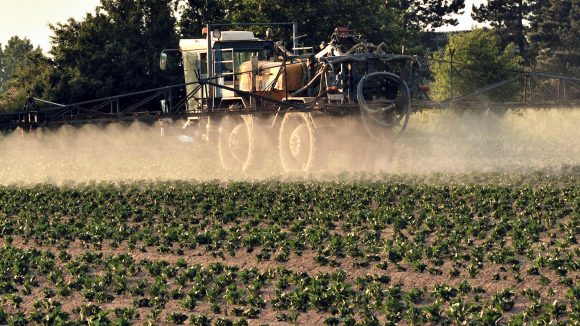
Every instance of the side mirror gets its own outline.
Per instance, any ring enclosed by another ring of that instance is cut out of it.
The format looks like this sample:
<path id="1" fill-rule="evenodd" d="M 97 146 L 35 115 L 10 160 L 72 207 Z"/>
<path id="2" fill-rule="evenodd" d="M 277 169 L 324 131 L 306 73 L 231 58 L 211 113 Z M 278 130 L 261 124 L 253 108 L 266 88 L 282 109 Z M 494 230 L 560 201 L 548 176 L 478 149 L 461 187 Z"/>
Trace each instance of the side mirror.
<path id="1" fill-rule="evenodd" d="M 162 52 L 160 56 L 160 69 L 164 71 L 166 70 L 167 66 L 167 53 L 163 52 Z"/>

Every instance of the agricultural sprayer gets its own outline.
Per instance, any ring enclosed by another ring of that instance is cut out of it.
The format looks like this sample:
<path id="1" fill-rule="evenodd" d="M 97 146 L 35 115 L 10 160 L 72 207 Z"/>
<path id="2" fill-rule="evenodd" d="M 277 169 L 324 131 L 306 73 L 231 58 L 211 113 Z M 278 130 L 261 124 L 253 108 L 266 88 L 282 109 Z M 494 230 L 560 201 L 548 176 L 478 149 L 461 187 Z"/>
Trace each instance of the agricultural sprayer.
<path id="1" fill-rule="evenodd" d="M 531 86 L 522 103 L 498 104 L 504 106 L 529 106 L 535 99 L 531 93 L 538 78 L 555 78 L 571 85 L 577 85 L 578 79 L 530 73 L 526 73 L 441 103 L 430 101 L 427 95 L 428 87 L 422 83 L 421 62 L 416 56 L 388 53 L 386 43 L 372 44 L 346 26 L 336 28 L 329 41 L 322 44 L 319 51 L 298 45 L 297 25 L 293 23 L 270 24 L 236 24 L 241 30 L 227 30 L 233 26 L 224 24 L 209 24 L 203 30 L 204 37 L 199 39 L 181 39 L 178 49 L 166 49 L 161 52 L 160 67 L 165 70 L 170 59 L 179 58 L 184 72 L 184 83 L 160 88 L 67 105 L 62 105 L 33 98 L 24 111 L 0 114 L 0 128 L 5 129 L 28 129 L 40 126 L 128 121 L 158 122 L 164 135 L 176 135 L 184 142 L 204 142 L 217 149 L 223 169 L 243 172 L 260 163 L 260 152 L 274 148 L 284 171 L 309 171 L 319 162 L 319 149 L 349 143 L 367 147 L 379 155 L 389 151 L 390 143 L 401 135 L 406 128 L 412 111 L 422 108 L 449 106 L 458 103 L 462 105 L 481 105 L 477 98 L 489 91 L 520 79 Z M 244 29 L 250 25 L 291 26 L 293 31 L 291 48 L 281 42 L 256 37 L 253 32 Z M 555 105 L 563 102 L 559 93 Z M 348 121 L 349 127 L 345 129 L 343 121 Z"/>

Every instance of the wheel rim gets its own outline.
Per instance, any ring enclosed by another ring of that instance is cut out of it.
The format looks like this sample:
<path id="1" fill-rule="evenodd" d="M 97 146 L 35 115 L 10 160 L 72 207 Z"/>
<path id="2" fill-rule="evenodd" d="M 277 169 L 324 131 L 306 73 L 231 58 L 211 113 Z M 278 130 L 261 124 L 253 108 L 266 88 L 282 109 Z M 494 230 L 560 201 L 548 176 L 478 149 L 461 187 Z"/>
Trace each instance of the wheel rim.
<path id="1" fill-rule="evenodd" d="M 290 136 L 289 142 L 290 150 L 291 154 L 295 159 L 303 164 L 308 161 L 310 143 L 309 145 L 309 132 L 307 124 L 301 124 L 293 130 Z"/>
<path id="2" fill-rule="evenodd" d="M 303 172 L 308 171 L 312 168 L 314 159 L 315 129 L 311 116 L 306 113 L 289 113 L 284 116 L 280 129 L 279 138 L 279 150 L 282 167 L 285 172 Z"/>
<path id="3" fill-rule="evenodd" d="M 219 130 L 218 149 L 221 164 L 223 168 L 227 170 L 243 172 L 248 170 L 252 162 L 253 156 L 253 122 L 251 116 L 230 116 L 224 117 L 221 121 Z"/>
<path id="4" fill-rule="evenodd" d="M 245 124 L 241 123 L 236 125 L 228 135 L 228 144 L 227 149 L 236 161 L 240 162 L 244 162 L 247 158 L 249 147 L 249 133 L 247 128 Z"/>

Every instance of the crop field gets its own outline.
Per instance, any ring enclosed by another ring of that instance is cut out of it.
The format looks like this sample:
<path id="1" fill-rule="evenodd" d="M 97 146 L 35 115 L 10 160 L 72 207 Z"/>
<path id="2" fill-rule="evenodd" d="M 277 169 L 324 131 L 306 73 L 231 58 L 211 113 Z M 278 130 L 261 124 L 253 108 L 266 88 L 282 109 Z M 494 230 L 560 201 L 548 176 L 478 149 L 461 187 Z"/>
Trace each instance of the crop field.
<path id="1" fill-rule="evenodd" d="M 436 176 L 418 179 L 410 176 L 386 176 L 372 180 L 328 181 L 157 182 L 99 183 L 70 186 L 40 185 L 0 187 L 0 324 L 116 324 L 272 325 L 293 323 L 313 325 L 474 324 L 576 324 L 580 322 L 580 248 L 577 241 L 580 224 L 580 172 L 576 167 L 557 174 L 539 172 L 520 175 L 494 173 L 458 175 L 442 181 Z"/>

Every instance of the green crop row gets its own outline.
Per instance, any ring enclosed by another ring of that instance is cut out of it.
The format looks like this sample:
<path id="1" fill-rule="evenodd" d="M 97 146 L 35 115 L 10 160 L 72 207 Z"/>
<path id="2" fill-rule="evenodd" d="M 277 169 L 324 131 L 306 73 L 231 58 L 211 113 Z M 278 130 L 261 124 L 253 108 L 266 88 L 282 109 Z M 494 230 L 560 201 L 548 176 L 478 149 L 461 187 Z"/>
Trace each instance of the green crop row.
<path id="1" fill-rule="evenodd" d="M 570 323 L 580 322 L 579 309 L 580 248 L 577 243 L 580 226 L 580 184 L 575 176 L 555 177 L 535 175 L 526 180 L 499 179 L 495 182 L 425 183 L 405 176 L 384 181 L 320 182 L 172 182 L 62 186 L 0 186 L 0 323 L 83 323 L 95 321 L 125 324 L 144 322 L 211 324 L 243 324 L 247 321 L 313 323 L 303 319 L 313 313 L 321 315 L 317 323 L 338 324 L 390 324 L 402 321 L 413 324 L 436 323 Z"/>
<path id="2" fill-rule="evenodd" d="M 568 270 L 577 270 L 577 236 L 579 227 L 580 189 L 575 183 L 564 187 L 520 188 L 475 185 L 457 186 L 447 185 L 441 186 L 371 183 L 348 184 L 320 183 L 235 183 L 226 185 L 208 184 L 172 184 L 148 187 L 127 186 L 123 187 L 101 186 L 78 188 L 59 188 L 44 186 L 29 189 L 0 188 L 0 235 L 9 243 L 16 237 L 25 243 L 66 248 L 76 241 L 87 247 L 101 249 L 104 243 L 115 249 L 123 243 L 131 250 L 146 250 L 152 246 L 160 253 L 182 254 L 191 249 L 202 248 L 216 257 L 234 256 L 240 251 L 256 253 L 256 260 L 286 261 L 292 256 L 311 251 L 316 253 L 314 260 L 320 265 L 337 265 L 347 258 L 363 266 L 405 262 L 420 270 L 441 265 L 441 260 L 451 260 L 471 274 L 478 272 L 469 266 L 477 265 L 480 269 L 487 262 L 518 266 L 521 260 L 533 261 L 537 266 L 551 268 L 564 277 Z"/>
<path id="3" fill-rule="evenodd" d="M 413 323 L 452 323 L 469 322 L 477 324 L 491 324 L 513 310 L 518 297 L 525 297 L 529 302 L 520 313 L 510 314 L 511 325 L 521 322 L 553 322 L 567 315 L 577 322 L 580 302 L 580 287 L 570 287 L 566 294 L 568 302 L 544 302 L 538 291 L 529 289 L 519 291 L 509 288 L 490 294 L 480 286 L 472 286 L 468 280 L 453 286 L 443 283 L 428 287 L 404 289 L 401 283 L 392 284 L 390 276 L 383 274 L 368 274 L 352 277 L 343 270 L 327 273 L 296 272 L 286 268 L 246 269 L 219 263 L 188 265 L 182 258 L 173 263 L 162 260 L 148 260 L 136 261 L 130 254 L 108 255 L 86 252 L 74 258 L 63 252 L 57 256 L 45 251 L 20 249 L 8 246 L 0 250 L 2 265 L 2 303 L 10 308 L 12 313 L 0 312 L 0 322 L 6 323 L 17 318 L 46 324 L 97 321 L 104 325 L 110 322 L 130 322 L 137 317 L 137 308 L 152 308 L 153 311 L 178 306 L 179 310 L 166 313 L 166 320 L 176 322 L 180 318 L 184 320 L 200 306 L 208 306 L 212 314 L 224 314 L 245 319 L 256 319 L 264 309 L 272 309 L 278 312 L 277 319 L 281 321 L 294 321 L 299 313 L 305 313 L 312 310 L 332 315 L 324 320 L 330 324 L 341 323 L 352 325 L 359 322 L 368 326 L 379 322 L 393 324 L 403 320 Z M 69 313 L 63 311 L 61 302 L 73 297 L 75 292 L 88 303 L 77 307 L 73 312 L 77 314 L 78 320 L 71 318 Z M 123 308 L 106 309 L 98 305 L 112 302 L 117 297 L 129 298 L 131 306 Z M 38 293 L 28 315 L 22 311 L 22 296 Z M 117 319 L 108 317 L 113 313 Z"/>

